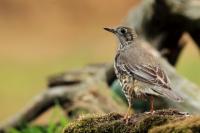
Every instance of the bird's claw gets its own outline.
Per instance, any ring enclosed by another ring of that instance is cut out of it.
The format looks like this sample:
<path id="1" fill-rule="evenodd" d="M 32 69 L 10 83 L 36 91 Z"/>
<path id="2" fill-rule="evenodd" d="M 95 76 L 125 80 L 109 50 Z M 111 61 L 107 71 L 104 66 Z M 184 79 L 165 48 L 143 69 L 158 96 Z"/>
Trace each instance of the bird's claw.
<path id="1" fill-rule="evenodd" d="M 132 116 L 126 115 L 128 116 L 124 116 L 123 119 L 124 120 L 126 124 L 128 124 L 131 117 Z"/>
<path id="2" fill-rule="evenodd" d="M 145 112 L 145 114 L 149 114 L 153 115 L 155 113 L 154 109 L 153 111 Z"/>

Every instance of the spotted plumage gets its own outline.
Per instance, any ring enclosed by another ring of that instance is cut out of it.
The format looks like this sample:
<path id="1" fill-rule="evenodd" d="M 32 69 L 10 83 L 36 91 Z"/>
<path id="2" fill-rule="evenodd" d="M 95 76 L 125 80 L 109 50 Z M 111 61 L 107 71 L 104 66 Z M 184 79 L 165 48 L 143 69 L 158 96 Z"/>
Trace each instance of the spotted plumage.
<path id="1" fill-rule="evenodd" d="M 121 26 L 115 29 L 106 28 L 104 29 L 108 31 L 114 33 L 117 37 L 119 41 L 118 46 L 117 53 L 115 57 L 114 66 L 115 71 L 116 75 L 119 80 L 122 87 L 122 91 L 123 91 L 126 97 L 129 104 L 129 110 L 131 105 L 131 101 L 135 98 L 146 96 L 159 96 L 166 97 L 175 101 L 182 101 L 182 98 L 175 93 L 174 92 L 171 87 L 170 82 L 166 74 L 160 65 L 155 58 L 142 47 L 141 46 L 136 34 L 131 28 Z M 153 104 L 151 101 L 152 105 L 152 109 L 151 112 L 153 109 Z"/>

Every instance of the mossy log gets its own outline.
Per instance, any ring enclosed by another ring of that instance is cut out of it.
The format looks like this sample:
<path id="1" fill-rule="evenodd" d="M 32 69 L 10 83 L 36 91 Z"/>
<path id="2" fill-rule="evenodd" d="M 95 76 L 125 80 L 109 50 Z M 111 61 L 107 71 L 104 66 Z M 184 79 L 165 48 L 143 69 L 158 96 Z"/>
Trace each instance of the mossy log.
<path id="1" fill-rule="evenodd" d="M 175 122 L 177 126 L 182 126 L 178 123 L 188 122 L 193 120 L 194 119 L 196 121 L 200 121 L 200 118 L 194 118 L 190 117 L 187 113 L 180 112 L 176 110 L 170 109 L 168 110 L 159 110 L 152 114 L 150 113 L 146 113 L 134 114 L 129 118 L 129 122 L 128 123 L 123 119 L 123 115 L 122 115 L 118 113 L 111 113 L 103 115 L 94 115 L 83 117 L 66 126 L 66 127 L 63 131 L 63 133 L 70 133 L 74 132 L 75 133 L 86 133 L 84 132 L 91 133 L 106 133 L 110 132 L 115 133 L 134 133 L 138 132 L 142 133 L 150 131 L 149 130 L 153 133 L 156 133 L 153 131 L 162 132 L 163 132 L 162 128 L 158 128 L 165 125 L 166 125 L 166 128 L 170 127 L 169 123 L 170 124 Z M 200 124 L 198 124 L 196 128 L 200 130 Z M 188 126 L 188 131 L 190 127 L 193 128 L 191 127 L 193 126 Z M 173 129 L 169 130 L 173 132 Z"/>
<path id="2" fill-rule="evenodd" d="M 172 123 L 165 124 L 161 126 L 158 126 L 153 128 L 148 132 L 153 133 L 173 133 L 171 132 L 176 133 L 199 133 L 200 131 L 200 117 L 194 117 L 194 116 L 189 118 L 182 120 L 184 121 L 179 121 Z"/>

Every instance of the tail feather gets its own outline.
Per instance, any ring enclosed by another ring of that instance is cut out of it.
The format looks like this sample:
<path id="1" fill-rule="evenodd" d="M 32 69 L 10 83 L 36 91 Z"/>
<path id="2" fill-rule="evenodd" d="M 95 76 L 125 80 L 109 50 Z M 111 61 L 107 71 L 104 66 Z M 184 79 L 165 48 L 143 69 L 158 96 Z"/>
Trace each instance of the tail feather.
<path id="1" fill-rule="evenodd" d="M 167 97 L 167 98 L 177 102 L 183 102 L 183 98 L 177 94 L 172 90 L 161 88 L 152 88 L 153 90 L 154 91 L 160 95 L 160 96 Z"/>

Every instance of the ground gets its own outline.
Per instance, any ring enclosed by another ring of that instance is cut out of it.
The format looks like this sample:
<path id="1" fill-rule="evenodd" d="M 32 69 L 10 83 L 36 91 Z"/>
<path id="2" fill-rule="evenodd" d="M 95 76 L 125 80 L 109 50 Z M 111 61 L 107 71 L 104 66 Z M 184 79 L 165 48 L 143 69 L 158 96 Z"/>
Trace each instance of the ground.
<path id="1" fill-rule="evenodd" d="M 196 132 L 200 130 L 200 117 L 193 116 L 189 116 L 187 113 L 178 111 L 173 109 L 170 109 L 166 110 L 161 110 L 155 111 L 155 114 L 147 113 L 133 114 L 130 118 L 128 124 L 125 122 L 122 115 L 118 113 L 112 113 L 101 115 L 93 115 L 82 117 L 81 118 L 66 126 L 63 132 L 64 133 L 70 133 L 72 132 L 81 133 L 85 132 L 90 133 L 103 133 L 108 132 L 123 133 L 138 132 L 142 133 L 147 132 L 155 133 L 156 132 L 160 133 L 167 132 L 186 132 L 184 131 Z"/>

